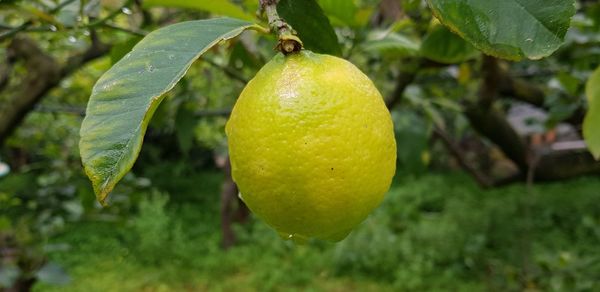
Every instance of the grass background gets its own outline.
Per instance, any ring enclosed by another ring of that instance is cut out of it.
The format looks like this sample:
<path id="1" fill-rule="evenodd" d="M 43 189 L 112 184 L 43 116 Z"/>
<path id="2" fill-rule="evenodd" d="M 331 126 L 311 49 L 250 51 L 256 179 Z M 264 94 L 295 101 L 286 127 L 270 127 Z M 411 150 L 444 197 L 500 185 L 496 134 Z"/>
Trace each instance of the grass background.
<path id="1" fill-rule="evenodd" d="M 40 283 L 33 287 L 35 291 L 363 291 L 519 291 L 523 284 L 532 291 L 600 291 L 600 178 L 582 178 L 565 182 L 536 185 L 529 190 L 521 184 L 487 191 L 481 190 L 465 175 L 434 174 L 395 181 L 383 204 L 345 240 L 339 243 L 311 241 L 304 246 L 282 240 L 264 223 L 254 218 L 247 224 L 236 227 L 240 242 L 227 252 L 220 249 L 219 208 L 219 191 L 222 177 L 216 173 L 206 172 L 169 185 L 178 187 L 150 193 L 142 202 L 137 215 L 128 221 L 108 222 L 89 220 L 68 226 L 60 236 L 53 238 L 51 244 L 63 247 L 50 252 L 50 258 L 68 269 L 71 280 L 68 285 L 58 286 Z"/>

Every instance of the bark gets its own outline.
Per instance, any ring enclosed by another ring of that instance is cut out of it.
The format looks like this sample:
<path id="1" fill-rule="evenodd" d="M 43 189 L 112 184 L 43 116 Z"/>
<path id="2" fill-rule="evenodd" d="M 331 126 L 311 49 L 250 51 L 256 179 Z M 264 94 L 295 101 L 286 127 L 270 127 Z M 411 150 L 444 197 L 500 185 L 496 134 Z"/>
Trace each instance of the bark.
<path id="1" fill-rule="evenodd" d="M 525 102 L 538 107 L 543 107 L 545 99 L 545 94 L 544 90 L 540 87 L 521 79 L 513 78 L 509 77 L 503 72 L 499 89 L 499 93 L 503 95 L 509 96 L 514 99 Z"/>
<path id="2" fill-rule="evenodd" d="M 7 55 L 5 62 L 0 62 L 0 92 L 8 85 L 9 77 L 12 70 L 12 61 Z"/>
<path id="3" fill-rule="evenodd" d="M 11 98 L 8 102 L 8 106 L 0 110 L 0 146 L 9 137 L 25 118 L 29 112 L 33 110 L 36 104 L 46 96 L 49 91 L 59 85 L 62 80 L 70 75 L 76 70 L 88 62 L 106 54 L 109 50 L 109 46 L 102 43 L 92 33 L 92 44 L 86 51 L 73 55 L 63 64 L 58 63 L 54 58 L 43 51 L 33 40 L 23 37 L 19 37 L 12 40 L 8 48 L 8 53 L 11 59 L 23 61 L 27 72 L 20 84 L 17 85 Z"/>
<path id="4" fill-rule="evenodd" d="M 396 84 L 394 90 L 391 95 L 386 101 L 387 108 L 391 110 L 393 108 L 402 100 L 402 97 L 405 89 L 415 80 L 417 72 L 400 72 L 396 80 Z"/>
<path id="5" fill-rule="evenodd" d="M 507 120 L 504 113 L 494 105 L 498 95 L 499 87 L 503 82 L 503 74 L 496 58 L 487 56 L 483 58 L 482 68 L 483 80 L 479 91 L 478 100 L 474 103 L 467 104 L 465 113 L 472 127 L 483 136 L 487 138 L 498 146 L 504 154 L 516 164 L 522 172 L 526 173 L 529 167 L 528 158 L 528 152 L 526 143 L 512 127 Z"/>
<path id="6" fill-rule="evenodd" d="M 466 110 L 466 115 L 469 120 L 472 127 L 481 135 L 485 137 L 498 146 L 505 155 L 517 165 L 520 170 L 526 172 L 528 168 L 528 153 L 526 144 L 523 140 L 508 122 L 503 112 L 498 109 L 493 107 L 487 108 L 483 108 L 475 106 L 469 106 Z"/>
<path id="7" fill-rule="evenodd" d="M 469 164 L 458 144 L 454 142 L 448 134 L 444 131 L 438 127 L 434 127 L 434 136 L 439 138 L 444 144 L 449 151 L 455 158 L 458 162 L 461 167 L 474 178 L 481 187 L 486 188 L 493 186 L 494 182 L 488 177 L 480 171 L 475 168 Z"/>
<path id="8" fill-rule="evenodd" d="M 26 292 L 31 291 L 37 279 L 29 277 L 31 278 L 26 278 L 24 279 L 20 278 L 16 281 L 12 287 L 8 288 L 3 291 L 10 292 Z"/>
<path id="9" fill-rule="evenodd" d="M 53 58 L 41 50 L 34 41 L 26 38 L 15 38 L 10 44 L 7 51 L 16 58 L 25 61 L 25 66 L 28 73 L 18 87 L 10 102 L 0 115 L 0 145 L 9 136 L 25 117 L 28 112 L 32 110 L 34 106 L 50 89 L 58 84 L 60 80 L 60 67 Z"/>

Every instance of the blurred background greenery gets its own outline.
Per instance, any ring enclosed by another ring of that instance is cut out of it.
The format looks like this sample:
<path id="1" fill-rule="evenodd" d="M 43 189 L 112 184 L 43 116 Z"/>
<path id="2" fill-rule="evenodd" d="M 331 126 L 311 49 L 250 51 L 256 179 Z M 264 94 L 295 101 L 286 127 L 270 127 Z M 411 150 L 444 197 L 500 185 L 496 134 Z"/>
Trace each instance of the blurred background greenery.
<path id="1" fill-rule="evenodd" d="M 0 290 L 13 291 L 423 291 L 600 291 L 600 168 L 581 144 L 581 121 L 587 107 L 584 96 L 584 83 L 600 62 L 600 2 L 580 0 L 564 45 L 553 56 L 538 61 L 494 62 L 509 86 L 497 89 L 501 93 L 481 115 L 479 88 L 486 83 L 486 63 L 489 59 L 436 22 L 422 0 L 317 0 L 333 29 L 336 49 L 305 35 L 306 47 L 343 56 L 361 68 L 381 90 L 394 120 L 398 149 L 397 176 L 383 204 L 342 243 L 311 241 L 302 246 L 279 238 L 275 232 L 248 212 L 237 199 L 228 172 L 224 127 L 228 114 L 245 83 L 274 55 L 275 37 L 248 32 L 211 50 L 196 63 L 160 106 L 148 130 L 139 160 L 111 195 L 107 208 L 99 206 L 81 166 L 78 148 L 79 128 L 92 87 L 101 74 L 128 52 L 148 31 L 177 22 L 223 15 L 257 21 L 258 0 L 204 1 L 130 0 L 3 0 L 0 4 L 0 124 Z"/>

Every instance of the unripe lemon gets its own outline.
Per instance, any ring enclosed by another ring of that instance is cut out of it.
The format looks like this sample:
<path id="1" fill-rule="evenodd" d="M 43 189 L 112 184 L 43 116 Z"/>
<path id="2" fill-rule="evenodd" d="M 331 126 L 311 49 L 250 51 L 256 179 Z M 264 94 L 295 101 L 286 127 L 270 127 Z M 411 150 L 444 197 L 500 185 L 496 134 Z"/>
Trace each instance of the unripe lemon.
<path id="1" fill-rule="evenodd" d="M 239 188 L 241 198 L 254 213 L 279 232 L 283 237 L 301 240 L 316 238 L 338 241 L 346 237 L 353 228 L 366 218 L 371 211 L 379 205 L 388 189 L 395 171 L 396 159 L 396 146 L 391 118 L 380 94 L 368 77 L 352 64 L 340 58 L 304 51 L 286 56 L 279 54 L 263 67 L 244 89 L 236 103 L 226 126 L 233 177 Z"/>

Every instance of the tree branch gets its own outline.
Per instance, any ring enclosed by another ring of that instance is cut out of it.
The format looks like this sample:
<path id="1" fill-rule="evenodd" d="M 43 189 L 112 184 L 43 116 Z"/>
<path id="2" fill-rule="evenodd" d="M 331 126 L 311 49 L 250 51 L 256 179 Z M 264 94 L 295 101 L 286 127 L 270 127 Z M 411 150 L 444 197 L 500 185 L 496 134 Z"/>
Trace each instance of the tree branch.
<path id="1" fill-rule="evenodd" d="M 13 28 L 7 31 L 0 34 L 0 42 L 17 34 L 22 31 L 26 30 L 33 24 L 33 20 L 29 20 L 18 26 Z M 65 1 L 59 4 L 49 11 L 49 14 L 54 14 L 58 12 L 68 5 L 76 1 L 74 0 L 65 0 Z"/>
<path id="2" fill-rule="evenodd" d="M 487 138 L 497 145 L 507 157 L 513 161 L 518 166 L 521 171 L 525 173 L 528 168 L 528 153 L 526 143 L 512 127 L 501 110 L 493 106 L 498 94 L 498 88 L 501 71 L 496 58 L 488 56 L 484 56 L 482 67 L 482 71 L 483 79 L 481 83 L 478 98 L 476 102 L 467 103 L 465 110 L 465 114 L 469 120 L 472 127 L 483 136 Z"/>
<path id="3" fill-rule="evenodd" d="M 8 48 L 9 53 L 19 60 L 23 60 L 28 73 L 16 89 L 14 94 L 7 107 L 0 111 L 0 145 L 2 145 L 6 139 L 18 126 L 41 99 L 52 89 L 60 84 L 61 80 L 73 73 L 76 70 L 88 62 L 105 54 L 109 51 L 109 46 L 100 42 L 94 34 L 92 34 L 92 44 L 84 53 L 75 54 L 68 59 L 65 64 L 61 65 L 56 60 L 39 48 L 33 40 L 26 38 L 15 38 L 10 44 Z"/>
<path id="4" fill-rule="evenodd" d="M 406 88 L 413 82 L 416 77 L 417 73 L 416 71 L 409 71 L 405 72 L 400 72 L 396 79 L 396 84 L 394 90 L 391 95 L 386 101 L 387 108 L 391 110 L 393 108 L 402 100 L 403 94 Z"/>
<path id="5" fill-rule="evenodd" d="M 5 59 L 5 62 L 0 62 L 0 92 L 2 92 L 4 88 L 8 85 L 9 77 L 12 70 L 12 62 L 11 57 L 7 55 Z"/>
<path id="6" fill-rule="evenodd" d="M 433 132 L 435 136 L 439 138 L 450 152 L 456 159 L 461 167 L 470 174 L 471 174 L 481 187 L 488 188 L 494 185 L 493 181 L 474 167 L 469 164 L 467 160 L 459 146 L 452 140 L 450 136 L 441 129 L 436 126 Z"/>

